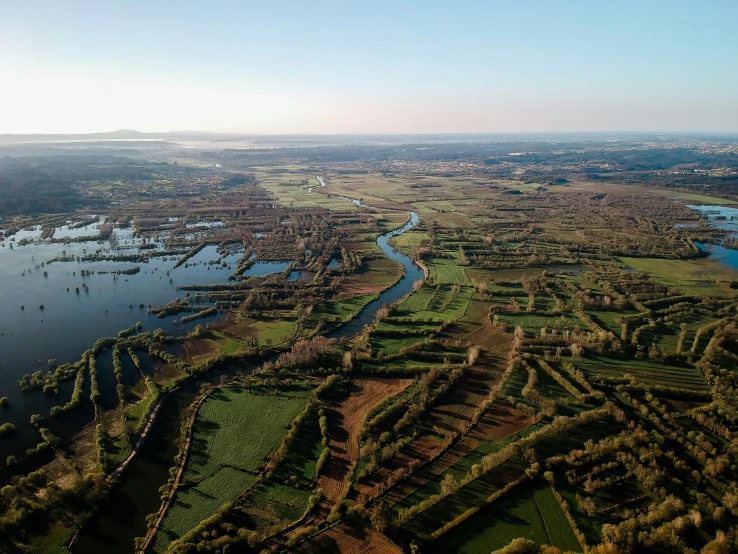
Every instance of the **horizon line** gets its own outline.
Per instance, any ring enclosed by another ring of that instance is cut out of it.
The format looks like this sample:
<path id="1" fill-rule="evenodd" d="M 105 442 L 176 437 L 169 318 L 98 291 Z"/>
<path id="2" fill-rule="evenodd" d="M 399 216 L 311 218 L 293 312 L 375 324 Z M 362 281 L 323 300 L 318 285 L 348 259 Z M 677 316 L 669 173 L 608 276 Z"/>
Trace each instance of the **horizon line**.
<path id="1" fill-rule="evenodd" d="M 125 128 L 109 131 L 61 132 L 7 133 L 0 133 L 0 137 L 74 136 L 97 135 L 108 135 L 128 133 L 143 135 L 197 134 L 208 135 L 225 135 L 249 137 L 351 137 L 362 136 L 373 137 L 440 136 L 516 135 L 577 135 L 600 134 L 661 134 L 665 135 L 686 134 L 738 134 L 738 130 L 680 129 L 665 130 L 661 129 L 635 130 L 613 130 L 603 129 L 599 130 L 555 131 L 478 131 L 464 132 L 452 131 L 430 132 L 389 132 L 385 133 L 369 132 L 318 133 L 304 132 L 290 132 L 284 133 L 233 131 L 208 131 L 193 129 L 172 130 L 164 131 L 141 131 L 134 129 Z"/>

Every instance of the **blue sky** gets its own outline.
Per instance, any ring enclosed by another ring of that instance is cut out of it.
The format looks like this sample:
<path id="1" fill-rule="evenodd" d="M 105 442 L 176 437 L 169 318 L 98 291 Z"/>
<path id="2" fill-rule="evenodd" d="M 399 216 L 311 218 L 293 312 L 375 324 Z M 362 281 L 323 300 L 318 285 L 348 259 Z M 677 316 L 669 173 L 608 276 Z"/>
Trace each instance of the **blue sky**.
<path id="1" fill-rule="evenodd" d="M 450 2 L 208 1 L 0 1 L 0 132 L 79 132 L 134 128 L 148 131 L 186 129 L 272 133 L 384 133 L 633 130 L 709 130 L 738 131 L 738 2 L 733 0 L 669 1 L 458 1 Z"/>

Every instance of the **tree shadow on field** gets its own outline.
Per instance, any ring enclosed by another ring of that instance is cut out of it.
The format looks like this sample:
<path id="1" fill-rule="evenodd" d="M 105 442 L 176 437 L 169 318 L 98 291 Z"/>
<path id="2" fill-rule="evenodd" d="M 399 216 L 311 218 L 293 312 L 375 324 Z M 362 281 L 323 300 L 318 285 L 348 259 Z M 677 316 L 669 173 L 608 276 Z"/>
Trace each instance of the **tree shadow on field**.
<path id="1" fill-rule="evenodd" d="M 232 398 L 228 395 L 221 389 L 218 389 L 210 395 L 210 398 L 225 402 L 232 402 Z"/>
<path id="2" fill-rule="evenodd" d="M 210 432 L 217 430 L 221 428 L 220 424 L 214 421 L 206 419 L 202 419 L 195 422 L 197 423 L 195 424 L 199 431 Z"/>
<path id="3" fill-rule="evenodd" d="M 215 499 L 216 497 L 212 495 L 208 494 L 197 488 L 193 488 L 192 491 L 197 494 L 205 498 L 211 499 Z"/>
<path id="4" fill-rule="evenodd" d="M 334 538 L 325 534 L 319 536 L 315 539 L 304 544 L 297 552 L 302 553 L 337 553 L 341 552 L 340 546 Z"/>
<path id="5" fill-rule="evenodd" d="M 332 408 L 325 408 L 325 414 L 328 420 L 328 437 L 331 442 L 331 449 L 337 452 L 346 453 L 345 449 L 338 447 L 337 444 L 344 444 L 348 441 L 349 435 L 348 431 L 343 426 L 343 414 Z"/>

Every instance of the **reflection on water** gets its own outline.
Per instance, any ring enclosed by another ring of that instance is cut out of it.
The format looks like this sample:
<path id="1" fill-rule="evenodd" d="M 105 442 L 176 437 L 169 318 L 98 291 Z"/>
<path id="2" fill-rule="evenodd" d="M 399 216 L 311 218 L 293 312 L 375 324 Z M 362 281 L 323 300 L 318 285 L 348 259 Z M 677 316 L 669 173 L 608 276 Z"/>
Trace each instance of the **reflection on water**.
<path id="1" fill-rule="evenodd" d="M 243 277 L 262 276 L 277 273 L 281 273 L 287 270 L 291 262 L 283 261 L 257 261 L 248 270 L 243 273 Z"/>
<path id="2" fill-rule="evenodd" d="M 738 233 L 738 208 L 733 208 L 724 206 L 708 205 L 687 205 L 687 207 L 697 213 L 705 219 L 710 226 L 727 232 L 731 234 Z"/>

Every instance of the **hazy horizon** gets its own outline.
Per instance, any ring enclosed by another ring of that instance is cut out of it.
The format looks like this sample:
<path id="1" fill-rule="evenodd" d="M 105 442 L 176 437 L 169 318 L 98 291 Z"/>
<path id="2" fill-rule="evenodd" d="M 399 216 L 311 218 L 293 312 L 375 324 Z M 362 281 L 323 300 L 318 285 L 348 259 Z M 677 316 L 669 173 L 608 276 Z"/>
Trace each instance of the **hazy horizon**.
<path id="1" fill-rule="evenodd" d="M 738 138 L 738 131 L 714 131 L 694 129 L 661 130 L 657 129 L 629 130 L 556 131 L 456 132 L 422 133 L 312 133 L 308 132 L 298 133 L 257 133 L 245 131 L 206 131 L 199 129 L 181 129 L 158 131 L 142 131 L 127 128 L 123 129 L 83 132 L 57 133 L 0 133 L 0 137 L 34 138 L 59 137 L 63 141 L 66 136 L 73 142 L 77 140 L 134 141 L 139 140 L 160 141 L 203 138 L 213 140 L 274 138 L 295 139 L 329 138 L 344 139 L 360 138 L 377 139 L 401 139 L 405 138 L 432 139 L 441 142 L 445 139 L 463 139 L 463 142 L 483 142 L 487 139 L 543 140 L 548 138 L 566 141 L 565 139 L 614 140 L 649 139 L 656 138 L 675 139 L 713 137 Z"/>
<path id="2" fill-rule="evenodd" d="M 738 131 L 738 76 L 733 70 L 738 38 L 732 27 L 738 13 L 738 4 L 727 0 L 628 2 L 607 5 L 578 1 L 560 3 L 456 2 L 452 5 L 433 2 L 375 2 L 370 5 L 348 5 L 338 2 L 210 3 L 206 5 L 132 1 L 124 5 L 82 1 L 36 1 L 23 4 L 0 0 L 3 16 L 0 22 L 0 134 L 78 134 L 130 129 L 146 132 L 200 131 L 260 135 L 399 135 L 539 133 L 734 133 Z"/>

